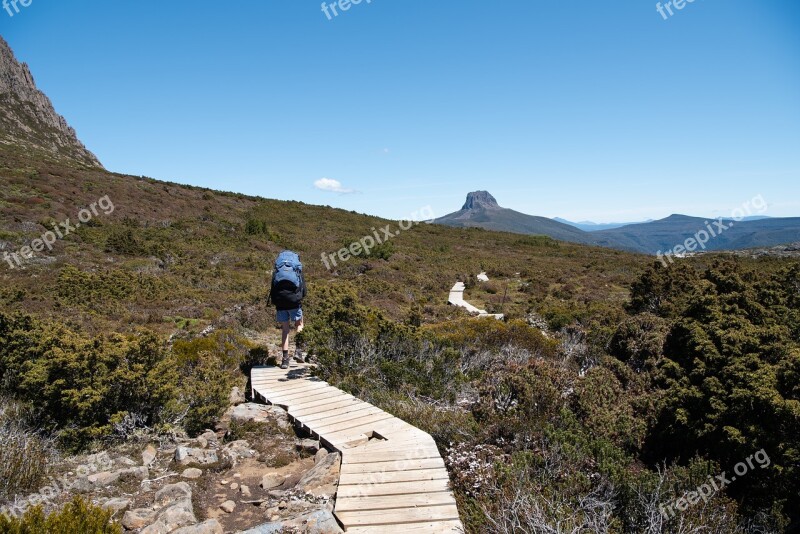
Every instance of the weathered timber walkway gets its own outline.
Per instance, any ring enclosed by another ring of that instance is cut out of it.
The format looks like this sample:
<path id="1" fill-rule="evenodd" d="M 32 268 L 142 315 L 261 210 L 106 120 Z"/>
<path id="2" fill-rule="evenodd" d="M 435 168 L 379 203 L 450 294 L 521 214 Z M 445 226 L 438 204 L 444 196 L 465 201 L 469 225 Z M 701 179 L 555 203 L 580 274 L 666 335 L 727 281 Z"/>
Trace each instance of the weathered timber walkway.
<path id="1" fill-rule="evenodd" d="M 435 442 L 430 435 L 411 425 L 312 376 L 310 366 L 293 362 L 288 370 L 272 367 L 254 367 L 251 373 L 252 397 L 285 408 L 292 420 L 342 455 L 341 472 L 334 512 L 347 533 L 463 533 L 454 496 L 450 490 L 448 474 Z"/>

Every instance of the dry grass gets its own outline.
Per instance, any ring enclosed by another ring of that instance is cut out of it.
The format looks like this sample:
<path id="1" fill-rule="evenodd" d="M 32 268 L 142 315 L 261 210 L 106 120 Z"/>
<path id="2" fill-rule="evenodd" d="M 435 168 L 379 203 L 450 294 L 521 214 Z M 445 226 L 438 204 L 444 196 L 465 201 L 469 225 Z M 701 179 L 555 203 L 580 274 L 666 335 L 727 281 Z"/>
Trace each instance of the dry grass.
<path id="1" fill-rule="evenodd" d="M 5 500 L 17 495 L 36 491 L 47 474 L 49 465 L 51 465 L 56 455 L 56 451 L 53 440 L 28 424 L 31 414 L 29 410 L 15 403 L 0 399 L 0 460 L 0 500 Z"/>

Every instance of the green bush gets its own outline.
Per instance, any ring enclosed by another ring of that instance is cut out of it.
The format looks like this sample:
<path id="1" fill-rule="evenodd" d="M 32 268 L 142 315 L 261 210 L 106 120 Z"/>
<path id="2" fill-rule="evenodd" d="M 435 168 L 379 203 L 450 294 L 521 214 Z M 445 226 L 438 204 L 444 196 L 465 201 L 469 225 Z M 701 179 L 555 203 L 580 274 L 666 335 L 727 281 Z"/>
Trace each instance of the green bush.
<path id="1" fill-rule="evenodd" d="M 171 360 L 180 379 L 180 386 L 177 392 L 179 406 L 185 407 L 186 413 L 184 424 L 187 431 L 191 433 L 199 432 L 206 428 L 221 415 L 227 406 L 231 388 L 239 383 L 238 372 L 250 353 L 251 345 L 230 330 L 220 330 L 209 336 L 188 340 L 176 340 L 172 349 L 173 356 Z"/>
<path id="2" fill-rule="evenodd" d="M 134 256 L 143 254 L 144 249 L 135 235 L 133 229 L 128 227 L 124 229 L 112 232 L 107 239 L 105 247 L 105 251 L 111 253 Z"/>
<path id="3" fill-rule="evenodd" d="M 111 520 L 113 512 L 86 502 L 77 496 L 73 501 L 58 511 L 45 515 L 41 505 L 27 510 L 21 517 L 10 517 L 0 514 L 0 532 L 7 534 L 122 534 L 122 527 Z"/>
<path id="4" fill-rule="evenodd" d="M 238 371 L 250 347 L 231 331 L 220 331 L 204 338 L 175 341 L 171 352 L 154 333 L 145 331 L 135 335 L 116 335 L 90 337 L 61 325 L 44 324 L 28 316 L 0 314 L 0 392 L 42 408 L 43 424 L 51 424 L 58 429 L 62 442 L 69 447 L 81 448 L 91 440 L 113 436 L 116 426 L 133 416 L 145 427 L 182 423 L 191 433 L 211 425 L 226 406 L 231 387 L 236 384 Z"/>

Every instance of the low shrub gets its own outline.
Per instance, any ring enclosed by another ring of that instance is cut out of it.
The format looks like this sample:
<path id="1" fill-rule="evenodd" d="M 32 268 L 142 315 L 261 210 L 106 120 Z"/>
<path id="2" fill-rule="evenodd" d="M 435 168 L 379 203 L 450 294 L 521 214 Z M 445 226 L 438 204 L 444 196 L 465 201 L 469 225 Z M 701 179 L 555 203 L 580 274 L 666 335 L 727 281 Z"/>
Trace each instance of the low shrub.
<path id="1" fill-rule="evenodd" d="M 59 510 L 46 516 L 41 505 L 30 509 L 20 517 L 10 517 L 0 514 L 0 533 L 9 534 L 122 534 L 122 527 L 111 520 L 113 512 L 91 504 L 76 496 L 73 501 Z"/>

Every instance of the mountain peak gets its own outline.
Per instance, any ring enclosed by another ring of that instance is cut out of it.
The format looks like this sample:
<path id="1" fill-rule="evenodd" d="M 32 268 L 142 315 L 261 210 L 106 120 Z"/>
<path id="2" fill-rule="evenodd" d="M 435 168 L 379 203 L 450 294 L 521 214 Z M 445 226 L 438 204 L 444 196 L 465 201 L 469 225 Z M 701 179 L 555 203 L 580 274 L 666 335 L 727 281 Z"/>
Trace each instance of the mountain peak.
<path id="1" fill-rule="evenodd" d="M 10 47 L 4 39 L 0 36 L 0 143 L 22 148 L 42 150 L 57 158 L 66 158 L 91 167 L 102 167 L 96 156 L 87 149 L 79 140 L 74 129 L 55 110 L 49 98 L 37 88 L 27 64 L 18 61 Z"/>
<path id="2" fill-rule="evenodd" d="M 495 198 L 487 191 L 477 191 L 468 193 L 465 203 L 461 210 L 486 209 L 499 209 L 500 207 Z"/>

